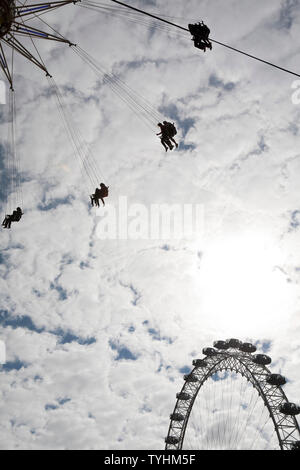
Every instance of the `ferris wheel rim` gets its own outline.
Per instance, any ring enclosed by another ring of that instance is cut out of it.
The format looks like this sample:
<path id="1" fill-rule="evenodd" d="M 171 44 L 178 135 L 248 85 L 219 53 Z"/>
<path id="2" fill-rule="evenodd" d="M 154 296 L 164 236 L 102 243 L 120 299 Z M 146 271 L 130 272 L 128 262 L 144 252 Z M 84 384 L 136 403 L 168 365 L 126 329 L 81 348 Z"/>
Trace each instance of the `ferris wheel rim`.
<path id="1" fill-rule="evenodd" d="M 177 400 L 173 412 L 170 416 L 171 419 L 167 436 L 165 440 L 165 450 L 182 450 L 184 442 L 185 434 L 188 424 L 190 415 L 199 392 L 206 381 L 216 373 L 230 370 L 241 376 L 246 378 L 257 391 L 267 408 L 271 419 L 273 423 L 278 441 L 280 450 L 286 450 L 291 448 L 291 443 L 300 441 L 288 439 L 296 432 L 300 434 L 299 426 L 295 416 L 289 415 L 285 415 L 279 411 L 279 407 L 284 403 L 289 403 L 287 397 L 282 389 L 281 385 L 266 385 L 266 377 L 277 374 L 272 374 L 265 364 L 256 364 L 253 360 L 254 356 L 250 353 L 243 352 L 234 348 L 230 348 L 222 351 L 215 351 L 215 354 L 206 356 L 199 361 L 209 362 L 209 370 L 204 373 L 198 380 L 189 382 L 188 376 L 194 380 L 193 376 L 197 377 L 197 373 L 199 369 L 203 370 L 205 366 L 196 365 L 190 373 L 184 376 L 186 380 L 179 394 L 177 394 Z M 194 392 L 190 398 L 186 407 L 182 406 L 180 396 L 183 396 L 192 390 Z M 265 389 L 276 391 L 277 395 L 272 404 L 271 397 L 265 393 Z M 285 435 L 284 429 L 286 426 L 285 421 L 289 422 L 290 427 L 293 423 L 294 429 Z M 173 437 L 179 441 L 172 444 L 168 439 Z M 234 363 L 228 364 L 226 362 L 229 358 Z M 182 418 L 184 409 L 187 409 L 183 419 Z M 181 421 L 177 421 L 179 414 Z M 172 415 L 176 418 L 174 422 Z M 190 385 L 194 383 L 198 385 Z"/>

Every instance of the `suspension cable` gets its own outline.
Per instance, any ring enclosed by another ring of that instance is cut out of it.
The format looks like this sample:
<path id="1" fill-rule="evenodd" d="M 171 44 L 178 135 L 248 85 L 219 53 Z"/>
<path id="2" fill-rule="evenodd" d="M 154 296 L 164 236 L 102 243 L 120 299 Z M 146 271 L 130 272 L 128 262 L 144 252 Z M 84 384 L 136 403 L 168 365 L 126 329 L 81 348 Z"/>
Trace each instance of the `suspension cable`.
<path id="1" fill-rule="evenodd" d="M 244 55 L 248 57 L 261 62 L 295 76 L 300 77 L 300 74 L 297 73 L 260 58 L 228 45 L 211 38 L 209 40 L 214 43 L 218 44 L 229 49 Z M 188 29 L 179 25 L 169 21 L 161 17 L 152 14 L 145 11 L 124 3 L 117 0 L 110 0 L 115 3 L 116 3 L 133 10 L 168 24 L 185 31 L 189 31 Z"/>
<path id="2" fill-rule="evenodd" d="M 4 151 L 5 159 L 6 172 L 4 184 L 5 210 L 6 214 L 9 213 L 18 206 L 23 207 L 23 198 L 22 189 L 20 181 L 21 169 L 21 165 L 19 155 L 17 151 L 16 140 L 16 104 L 15 93 L 13 85 L 14 81 L 14 51 L 12 48 L 11 65 L 11 86 L 8 95 L 8 102 L 6 118 L 7 126 L 7 139 L 6 143 L 3 147 Z"/>
<path id="3" fill-rule="evenodd" d="M 79 162 L 80 166 L 84 171 L 84 175 L 87 181 L 88 187 L 92 187 L 94 189 L 99 184 L 100 176 L 104 182 L 107 181 L 102 172 L 101 172 L 89 146 L 85 141 L 79 129 L 75 127 L 75 124 L 73 123 L 69 114 L 61 92 L 53 77 L 47 77 L 49 84 L 51 90 L 55 96 L 58 110 L 72 145 L 75 154 Z"/>
<path id="4" fill-rule="evenodd" d="M 123 8 L 112 6 L 105 4 L 91 1 L 87 0 L 83 0 L 77 5 L 79 6 L 92 11 L 95 11 L 106 14 L 110 14 L 120 18 L 125 19 L 137 25 L 145 26 L 148 28 L 152 26 L 161 31 L 166 32 L 174 36 L 181 36 L 186 39 L 188 39 L 187 35 L 182 31 L 174 31 L 173 27 L 166 24 L 155 23 L 147 18 L 143 19 L 143 17 L 139 13 Z"/>
<path id="5" fill-rule="evenodd" d="M 117 96 L 128 105 L 135 114 L 144 121 L 144 122 L 152 131 L 157 122 L 162 120 L 162 116 L 158 113 L 151 103 L 136 91 L 134 90 L 113 73 L 110 73 L 89 54 L 80 47 L 78 46 L 70 46 L 74 51 L 90 67 L 103 82 L 104 84 L 108 85 Z"/>

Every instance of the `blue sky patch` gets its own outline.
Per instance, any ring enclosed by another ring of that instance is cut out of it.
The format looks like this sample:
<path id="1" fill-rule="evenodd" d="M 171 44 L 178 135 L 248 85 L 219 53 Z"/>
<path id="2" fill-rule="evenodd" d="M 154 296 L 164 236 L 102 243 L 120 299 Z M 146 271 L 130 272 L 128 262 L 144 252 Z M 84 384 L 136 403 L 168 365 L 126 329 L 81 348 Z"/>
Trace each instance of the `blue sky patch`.
<path id="1" fill-rule="evenodd" d="M 173 340 L 169 337 L 165 336 L 161 336 L 159 331 L 153 328 L 149 328 L 148 331 L 148 332 L 152 337 L 153 340 L 162 341 L 164 341 L 168 343 L 168 344 L 172 344 L 173 342 Z"/>
<path id="2" fill-rule="evenodd" d="M 272 343 L 270 340 L 261 340 L 263 341 L 258 341 L 254 343 L 257 348 L 257 353 L 262 353 L 260 352 L 266 353 L 270 350 Z M 260 351 L 258 350 L 262 350 Z"/>
<path id="3" fill-rule="evenodd" d="M 300 224 L 300 210 L 294 210 L 291 214 L 290 218 L 289 231 L 290 232 L 294 230 L 296 231 Z"/>
<path id="4" fill-rule="evenodd" d="M 13 370 L 19 371 L 20 369 L 24 367 L 25 368 L 27 367 L 27 363 L 23 362 L 18 359 L 17 359 L 13 361 L 9 361 L 2 365 L 2 370 L 9 372 Z"/>
<path id="5" fill-rule="evenodd" d="M 50 410 L 54 410 L 58 408 L 58 406 L 53 404 L 46 404 L 45 406 L 45 410 L 49 411 Z"/>
<path id="6" fill-rule="evenodd" d="M 74 200 L 74 196 L 70 195 L 66 196 L 68 197 L 62 198 L 55 198 L 46 203 L 45 200 L 45 196 L 42 201 L 42 202 L 38 204 L 38 209 L 42 211 L 48 211 L 56 208 L 61 205 L 71 205 L 72 201 Z"/>
<path id="7" fill-rule="evenodd" d="M 59 300 L 62 301 L 66 300 L 68 298 L 67 291 L 67 290 L 62 287 L 62 286 L 58 284 L 57 279 L 56 277 L 55 281 L 50 283 L 50 288 L 51 290 L 55 290 L 58 292 L 59 296 Z"/>
<path id="8" fill-rule="evenodd" d="M 295 15 L 295 11 L 299 6 L 299 0 L 285 0 L 282 4 L 279 14 L 279 19 L 276 25 L 279 29 L 281 29 L 290 30 L 293 24 Z"/>
<path id="9" fill-rule="evenodd" d="M 140 408 L 140 410 L 139 411 L 143 413 L 149 413 L 153 410 L 152 409 L 149 405 L 145 404 Z"/>
<path id="10" fill-rule="evenodd" d="M 184 366 L 180 368 L 179 371 L 181 374 L 189 374 L 191 370 L 189 366 Z"/>
<path id="11" fill-rule="evenodd" d="M 65 397 L 66 398 L 61 398 L 57 399 L 57 401 L 61 406 L 70 401 L 71 401 L 71 398 Z"/>
<path id="12" fill-rule="evenodd" d="M 141 295 L 137 290 L 132 284 L 125 284 L 121 282 L 120 281 L 120 285 L 123 287 L 130 289 L 133 295 L 133 300 L 131 301 L 132 305 L 136 306 L 139 301 L 141 297 Z"/>
<path id="13" fill-rule="evenodd" d="M 126 346 L 120 345 L 115 342 L 111 340 L 110 339 L 109 344 L 112 350 L 117 351 L 118 354 L 116 358 L 114 359 L 117 361 L 124 359 L 127 360 L 137 360 L 138 357 L 131 352 Z"/>
<path id="14" fill-rule="evenodd" d="M 209 86 L 211 86 L 217 88 L 221 88 L 225 91 L 232 91 L 235 87 L 235 83 L 233 82 L 228 82 L 226 83 L 224 82 L 215 75 L 213 73 L 209 78 Z"/>
<path id="15" fill-rule="evenodd" d="M 65 331 L 60 328 L 55 329 L 57 330 L 50 331 L 50 333 L 56 336 L 58 336 L 59 340 L 58 339 L 58 344 L 65 344 L 73 342 L 76 342 L 81 345 L 90 345 L 96 342 L 96 338 L 92 337 L 87 338 L 83 338 L 79 336 L 73 334 L 69 331 Z"/>
<path id="16" fill-rule="evenodd" d="M 215 381 L 226 380 L 228 378 L 229 374 L 226 370 L 225 374 L 224 372 L 220 374 L 220 372 L 218 372 L 214 373 L 211 377 L 212 380 Z"/>
<path id="17" fill-rule="evenodd" d="M 16 328 L 24 328 L 35 332 L 40 333 L 44 331 L 44 328 L 40 328 L 36 327 L 32 320 L 29 316 L 26 315 L 22 316 L 12 317 L 7 310 L 0 310 L 0 323 L 4 328 L 9 326 L 15 329 Z"/>
<path id="18" fill-rule="evenodd" d="M 164 244 L 161 248 L 162 250 L 169 251 L 170 249 L 170 245 L 166 244 Z"/>

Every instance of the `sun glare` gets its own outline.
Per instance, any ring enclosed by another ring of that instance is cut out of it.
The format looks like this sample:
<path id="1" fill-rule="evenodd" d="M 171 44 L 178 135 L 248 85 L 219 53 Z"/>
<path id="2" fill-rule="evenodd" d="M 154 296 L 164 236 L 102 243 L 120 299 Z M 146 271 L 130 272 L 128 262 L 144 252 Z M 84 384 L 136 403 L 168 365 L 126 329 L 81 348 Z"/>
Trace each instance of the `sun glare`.
<path id="1" fill-rule="evenodd" d="M 289 283 L 288 278 L 282 267 L 284 263 L 284 255 L 272 239 L 267 239 L 252 233 L 246 233 L 241 236 L 230 237 L 209 243 L 204 251 L 203 260 L 200 271 L 200 278 L 204 312 L 222 328 L 235 333 L 254 334 L 258 331 L 266 335 L 268 331 L 284 327 L 285 323 L 295 301 L 294 287 Z"/>

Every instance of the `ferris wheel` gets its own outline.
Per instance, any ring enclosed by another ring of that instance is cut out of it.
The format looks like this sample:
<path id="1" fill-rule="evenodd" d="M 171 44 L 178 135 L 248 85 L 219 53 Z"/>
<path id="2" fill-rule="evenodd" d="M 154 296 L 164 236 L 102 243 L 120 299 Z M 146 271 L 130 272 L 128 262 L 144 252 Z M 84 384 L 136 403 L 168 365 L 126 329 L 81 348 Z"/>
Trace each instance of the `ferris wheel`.
<path id="1" fill-rule="evenodd" d="M 193 361 L 193 370 L 184 376 L 185 382 L 181 390 L 176 396 L 177 400 L 173 412 L 170 416 L 170 424 L 168 434 L 165 440 L 165 450 L 179 450 L 183 449 L 198 450 L 220 449 L 227 450 L 258 450 L 270 449 L 291 450 L 300 449 L 300 430 L 296 417 L 300 412 L 300 406 L 294 403 L 289 402 L 282 388 L 287 381 L 281 374 L 273 373 L 267 367 L 271 362 L 271 358 L 265 354 L 254 354 L 257 347 L 250 343 L 244 343 L 237 339 L 232 338 L 225 341 L 215 341 L 212 347 L 207 347 L 202 350 L 205 357 Z"/>

